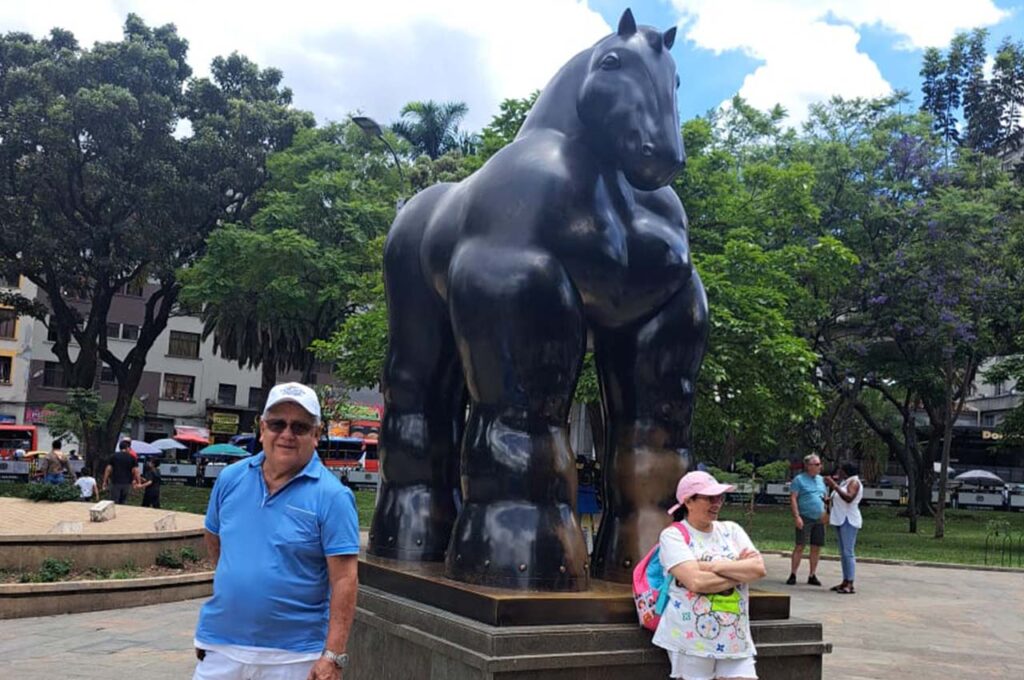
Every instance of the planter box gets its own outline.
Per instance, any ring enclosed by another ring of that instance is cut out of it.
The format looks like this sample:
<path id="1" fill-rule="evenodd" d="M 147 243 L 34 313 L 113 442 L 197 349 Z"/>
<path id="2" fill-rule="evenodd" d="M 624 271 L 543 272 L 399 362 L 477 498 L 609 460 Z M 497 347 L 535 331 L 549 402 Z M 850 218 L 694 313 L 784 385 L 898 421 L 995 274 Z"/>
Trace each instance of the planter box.
<path id="1" fill-rule="evenodd" d="M 118 580 L 84 581 L 33 584 L 0 584 L 0 619 L 11 619 L 133 607 L 205 597 L 212 595 L 213 571 L 189 574 Z"/>
<path id="2" fill-rule="evenodd" d="M 0 536 L 0 569 L 11 571 L 33 571 L 39 569 L 46 558 L 71 559 L 78 570 L 93 567 L 108 569 L 117 569 L 129 562 L 139 566 L 153 565 L 158 554 L 164 550 L 179 551 L 187 546 L 201 556 L 205 556 L 204 530 L 200 529 L 185 529 L 172 531 L 126 534 L 60 534 Z"/>

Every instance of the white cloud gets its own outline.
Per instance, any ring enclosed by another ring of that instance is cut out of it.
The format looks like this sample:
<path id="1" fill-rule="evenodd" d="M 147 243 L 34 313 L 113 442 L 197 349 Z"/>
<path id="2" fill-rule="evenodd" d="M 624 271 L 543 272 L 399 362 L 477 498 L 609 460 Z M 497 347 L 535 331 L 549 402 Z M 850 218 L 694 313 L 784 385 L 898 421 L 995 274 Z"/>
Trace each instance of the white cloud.
<path id="1" fill-rule="evenodd" d="M 892 89 L 870 57 L 857 49 L 861 28 L 878 26 L 893 33 L 896 46 L 905 49 L 918 49 L 928 46 L 946 46 L 957 31 L 996 23 L 1008 14 L 988 0 L 671 0 L 682 15 L 681 24 L 686 38 L 703 48 L 719 53 L 728 50 L 739 50 L 763 64 L 745 78 L 739 93 L 753 105 L 766 110 L 780 102 L 790 113 L 792 122 L 805 118 L 808 104 L 836 95 L 847 97 L 873 97 L 888 93 Z"/>
<path id="2" fill-rule="evenodd" d="M 393 120 L 404 103 L 416 99 L 463 100 L 471 107 L 466 126 L 477 130 L 489 121 L 503 98 L 524 96 L 543 86 L 566 60 L 612 30 L 586 3 L 573 0 L 519 0 L 514 7 L 473 0 L 379 0 L 375 2 L 295 0 L 285 3 L 221 0 L 167 2 L 162 0 L 52 0 L 45 3 L 16 2 L 0 4 L 0 23 L 5 31 L 22 30 L 41 36 L 56 24 L 73 32 L 82 44 L 119 39 L 126 13 L 137 12 L 150 26 L 173 22 L 190 44 L 189 62 L 198 74 L 206 74 L 211 58 L 237 50 L 264 66 L 276 66 L 285 72 L 285 83 L 295 91 L 295 105 L 315 111 L 318 120 L 339 119 L 357 109 L 383 122 Z"/>

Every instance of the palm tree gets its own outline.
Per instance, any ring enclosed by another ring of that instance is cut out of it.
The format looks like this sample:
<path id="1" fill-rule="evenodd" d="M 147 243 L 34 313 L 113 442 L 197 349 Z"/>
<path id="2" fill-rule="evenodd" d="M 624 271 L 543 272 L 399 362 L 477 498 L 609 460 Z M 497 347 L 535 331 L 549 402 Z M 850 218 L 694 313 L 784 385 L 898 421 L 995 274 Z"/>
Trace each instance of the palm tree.
<path id="1" fill-rule="evenodd" d="M 463 102 L 447 102 L 441 103 L 430 100 L 424 102 L 416 101 L 410 102 L 403 107 L 400 120 L 391 126 L 392 131 L 408 141 L 419 154 L 425 154 L 433 160 L 450 151 L 460 149 L 465 136 L 459 129 L 458 125 L 468 112 L 468 106 Z"/>

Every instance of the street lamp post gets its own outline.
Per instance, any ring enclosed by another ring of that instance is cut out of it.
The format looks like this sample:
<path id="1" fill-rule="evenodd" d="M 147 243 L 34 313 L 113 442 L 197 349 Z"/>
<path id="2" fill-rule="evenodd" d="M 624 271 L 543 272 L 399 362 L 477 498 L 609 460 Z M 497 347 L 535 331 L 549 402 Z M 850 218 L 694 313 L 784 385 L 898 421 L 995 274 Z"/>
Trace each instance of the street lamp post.
<path id="1" fill-rule="evenodd" d="M 403 186 L 407 184 L 397 153 L 384 136 L 382 129 L 378 123 L 371 118 L 363 116 L 354 116 L 350 118 L 367 136 L 379 139 L 385 146 L 391 154 L 393 158 Z M 405 203 L 405 199 L 400 196 L 396 202 L 396 211 L 401 209 Z"/>

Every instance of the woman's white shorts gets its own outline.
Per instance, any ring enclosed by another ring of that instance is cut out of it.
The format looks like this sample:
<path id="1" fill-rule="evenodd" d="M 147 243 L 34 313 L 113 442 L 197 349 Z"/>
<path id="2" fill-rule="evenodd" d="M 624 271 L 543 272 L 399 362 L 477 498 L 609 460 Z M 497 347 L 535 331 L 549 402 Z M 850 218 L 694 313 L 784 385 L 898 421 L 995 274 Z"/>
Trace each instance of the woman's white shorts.
<path id="1" fill-rule="evenodd" d="M 689 680 L 714 680 L 718 678 L 733 678 L 756 679 L 755 658 L 751 657 L 740 659 L 717 659 L 694 656 L 675 651 L 668 651 L 671 664 L 671 677 Z"/>

